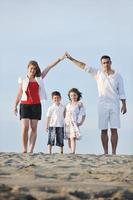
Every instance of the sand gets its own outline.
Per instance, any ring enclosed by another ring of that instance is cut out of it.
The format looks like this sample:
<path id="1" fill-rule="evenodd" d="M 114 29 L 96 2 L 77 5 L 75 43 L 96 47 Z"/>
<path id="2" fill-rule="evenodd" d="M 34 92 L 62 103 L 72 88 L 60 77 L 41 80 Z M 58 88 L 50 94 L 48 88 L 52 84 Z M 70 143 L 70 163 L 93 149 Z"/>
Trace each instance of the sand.
<path id="1" fill-rule="evenodd" d="M 58 200 L 68 200 L 91 199 L 96 199 L 101 200 L 105 199 L 112 200 L 122 200 L 126 199 L 128 200 L 133 199 L 133 155 L 119 155 L 115 156 L 95 155 L 88 155 L 90 154 L 83 155 L 79 154 L 75 155 L 71 154 L 63 154 L 65 155 L 55 154 L 49 155 L 41 153 L 33 154 L 4 153 L 0 153 L 0 200 Z"/>

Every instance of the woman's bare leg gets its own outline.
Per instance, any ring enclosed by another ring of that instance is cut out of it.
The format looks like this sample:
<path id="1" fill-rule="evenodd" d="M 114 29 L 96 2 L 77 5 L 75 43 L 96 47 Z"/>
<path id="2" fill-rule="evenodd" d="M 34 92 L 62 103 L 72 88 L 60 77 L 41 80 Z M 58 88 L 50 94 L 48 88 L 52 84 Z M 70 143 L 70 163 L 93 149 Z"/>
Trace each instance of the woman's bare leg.
<path id="1" fill-rule="evenodd" d="M 28 138 L 29 123 L 29 119 L 21 119 L 21 125 L 22 139 L 22 147 L 23 151 L 22 149 L 23 153 L 27 153 Z"/>
<path id="2" fill-rule="evenodd" d="M 30 120 L 31 133 L 30 134 L 30 141 L 29 152 L 32 153 L 33 153 L 33 151 L 35 144 L 37 136 L 37 130 L 38 120 Z"/>

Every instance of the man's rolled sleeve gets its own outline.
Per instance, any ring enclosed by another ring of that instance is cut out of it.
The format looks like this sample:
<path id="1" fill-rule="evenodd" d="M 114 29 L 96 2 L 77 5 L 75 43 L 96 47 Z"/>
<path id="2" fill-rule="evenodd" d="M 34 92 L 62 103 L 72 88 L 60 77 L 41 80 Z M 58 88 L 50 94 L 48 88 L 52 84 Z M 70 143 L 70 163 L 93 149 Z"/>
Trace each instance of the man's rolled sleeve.
<path id="1" fill-rule="evenodd" d="M 98 69 L 90 67 L 87 65 L 85 65 L 84 71 L 90 74 L 95 77 L 97 75 Z"/>
<path id="2" fill-rule="evenodd" d="M 125 99 L 126 99 L 125 93 L 123 80 L 121 76 L 122 75 L 119 75 L 119 79 L 118 86 L 119 96 L 120 100 Z"/>

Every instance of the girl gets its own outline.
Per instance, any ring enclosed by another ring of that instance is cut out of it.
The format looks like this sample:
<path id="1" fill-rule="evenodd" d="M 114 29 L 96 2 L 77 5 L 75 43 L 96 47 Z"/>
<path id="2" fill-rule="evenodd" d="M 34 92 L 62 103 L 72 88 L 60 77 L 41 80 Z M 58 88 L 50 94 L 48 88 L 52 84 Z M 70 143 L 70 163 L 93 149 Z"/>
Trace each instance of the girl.
<path id="1" fill-rule="evenodd" d="M 46 67 L 43 71 L 42 74 L 37 62 L 33 60 L 29 62 L 28 67 L 28 72 L 26 78 L 22 79 L 23 78 L 19 78 L 19 88 L 14 107 L 14 112 L 17 116 L 18 111 L 17 106 L 21 99 L 20 108 L 20 117 L 21 123 L 22 141 L 23 153 L 27 153 L 28 140 L 28 136 L 29 128 L 31 129 L 29 140 L 29 152 L 32 153 L 35 145 L 37 134 L 37 130 L 38 120 L 41 120 L 41 100 L 46 99 L 46 95 L 44 87 L 43 80 L 49 71 L 51 69 L 62 60 L 65 58 L 65 55 Z"/>
<path id="2" fill-rule="evenodd" d="M 81 92 L 77 89 L 76 88 L 72 88 L 68 93 L 68 98 L 69 96 L 70 103 L 67 104 L 65 114 L 65 138 L 68 139 L 68 146 L 70 150 L 71 153 L 75 154 L 76 146 L 76 139 L 80 139 L 80 134 L 79 125 L 80 127 L 83 123 L 85 119 L 86 113 L 85 115 L 85 110 L 82 102 L 80 102 L 80 100 L 82 96 Z M 79 119 L 80 117 L 81 115 L 81 119 Z"/>

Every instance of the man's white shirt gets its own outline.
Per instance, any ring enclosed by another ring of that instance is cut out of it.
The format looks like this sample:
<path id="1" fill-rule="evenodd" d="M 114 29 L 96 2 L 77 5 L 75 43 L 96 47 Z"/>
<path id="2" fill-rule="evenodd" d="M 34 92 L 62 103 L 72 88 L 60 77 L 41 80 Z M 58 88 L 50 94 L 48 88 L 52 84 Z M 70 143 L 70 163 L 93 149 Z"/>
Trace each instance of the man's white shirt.
<path id="1" fill-rule="evenodd" d="M 126 99 L 125 97 L 125 93 L 123 84 L 123 80 L 120 74 L 116 72 L 115 73 L 110 75 L 106 75 L 102 70 L 89 67 L 86 64 L 85 69 L 85 71 L 90 74 L 93 75 L 97 82 L 98 91 L 99 95 L 99 99 L 100 103 L 101 101 L 103 102 L 118 103 L 120 99 Z"/>
<path id="2" fill-rule="evenodd" d="M 106 75 L 102 70 L 93 68 L 86 66 L 85 67 L 85 71 L 90 74 L 96 79 L 97 83 L 98 91 L 99 95 L 98 104 L 98 119 L 99 129 L 103 130 L 108 129 L 108 125 L 110 124 L 110 128 L 120 128 L 120 110 L 119 105 L 120 99 L 126 99 L 125 96 L 124 88 L 123 84 L 123 80 L 120 74 L 116 72 L 115 73 L 110 75 Z"/>

